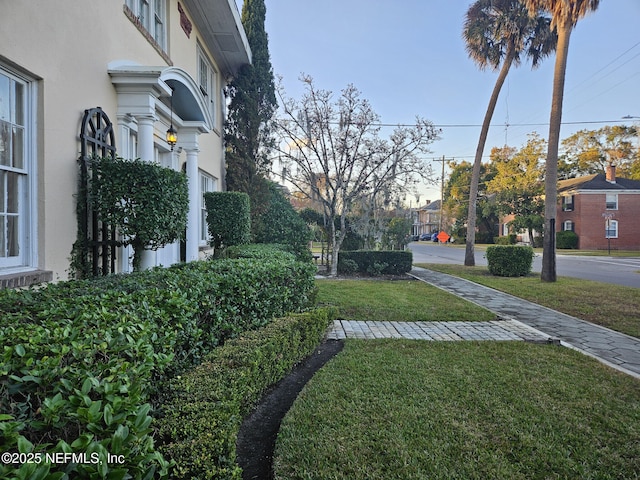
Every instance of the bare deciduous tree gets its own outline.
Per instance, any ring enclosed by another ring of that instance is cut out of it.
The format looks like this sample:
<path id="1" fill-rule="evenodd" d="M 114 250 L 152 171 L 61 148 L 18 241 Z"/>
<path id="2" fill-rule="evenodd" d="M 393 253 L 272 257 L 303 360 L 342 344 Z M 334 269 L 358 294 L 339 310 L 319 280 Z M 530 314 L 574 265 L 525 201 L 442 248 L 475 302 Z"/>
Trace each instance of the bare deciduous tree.
<path id="1" fill-rule="evenodd" d="M 428 121 L 418 118 L 413 126 L 398 126 L 387 139 L 380 138 L 380 120 L 368 101 L 361 98 L 360 93 L 353 85 L 347 86 L 336 99 L 332 92 L 316 88 L 311 77 L 304 75 L 300 79 L 305 85 L 305 92 L 300 100 L 288 99 L 282 89 L 278 88 L 281 110 L 276 121 L 277 143 L 283 178 L 301 192 L 322 206 L 332 252 L 330 275 L 337 275 L 338 254 L 346 233 L 345 220 L 355 204 L 373 196 L 381 196 L 397 190 L 412 191 L 420 181 L 430 181 L 431 167 L 420 155 L 428 152 L 428 145 L 438 138 L 438 130 Z"/>

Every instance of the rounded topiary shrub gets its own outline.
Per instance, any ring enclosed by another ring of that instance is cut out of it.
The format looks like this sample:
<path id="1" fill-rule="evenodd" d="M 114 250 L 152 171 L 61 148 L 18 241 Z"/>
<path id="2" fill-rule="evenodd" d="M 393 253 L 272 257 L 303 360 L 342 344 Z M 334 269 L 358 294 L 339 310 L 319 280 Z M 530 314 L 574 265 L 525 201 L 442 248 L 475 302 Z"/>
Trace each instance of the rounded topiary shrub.
<path id="1" fill-rule="evenodd" d="M 561 249 L 578 249 L 578 236 L 575 232 L 571 231 L 560 231 L 556 233 L 556 248 Z"/>
<path id="2" fill-rule="evenodd" d="M 487 259 L 489 272 L 494 275 L 499 276 L 513 277 L 518 276 L 525 276 L 531 272 L 534 253 L 533 249 L 528 246 L 504 245 L 495 245 L 487 247 L 485 255 Z"/>

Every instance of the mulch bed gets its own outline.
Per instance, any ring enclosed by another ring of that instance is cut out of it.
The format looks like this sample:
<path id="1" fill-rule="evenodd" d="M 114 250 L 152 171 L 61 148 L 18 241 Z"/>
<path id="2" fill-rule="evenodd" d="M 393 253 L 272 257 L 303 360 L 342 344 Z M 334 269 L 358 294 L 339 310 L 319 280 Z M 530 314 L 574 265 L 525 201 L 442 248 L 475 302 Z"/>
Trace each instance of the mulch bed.
<path id="1" fill-rule="evenodd" d="M 255 409 L 244 421 L 240 428 L 237 441 L 237 460 L 243 471 L 243 480 L 255 479 L 262 480 L 273 480 L 272 461 L 277 436 L 281 422 L 304 386 L 321 367 L 343 349 L 343 342 L 336 340 L 327 340 L 317 347 L 313 353 L 293 369 L 291 373 L 277 384 L 264 396 Z"/>

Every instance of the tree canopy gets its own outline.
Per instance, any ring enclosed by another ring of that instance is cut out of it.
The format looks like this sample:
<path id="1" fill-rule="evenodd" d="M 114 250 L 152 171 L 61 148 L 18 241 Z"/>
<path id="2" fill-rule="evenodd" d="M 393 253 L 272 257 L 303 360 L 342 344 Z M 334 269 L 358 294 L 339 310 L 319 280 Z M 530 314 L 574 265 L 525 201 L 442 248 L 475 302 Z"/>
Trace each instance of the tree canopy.
<path id="1" fill-rule="evenodd" d="M 567 178 L 596 173 L 605 173 L 607 165 L 611 163 L 617 166 L 618 175 L 627 178 L 635 178 L 634 165 L 640 161 L 637 156 L 637 149 L 632 145 L 636 140 L 636 127 L 622 125 L 605 126 L 597 130 L 581 130 L 562 141 L 562 145 L 564 152 L 559 165 L 559 174 Z"/>
<path id="2" fill-rule="evenodd" d="M 252 63 L 242 67 L 227 89 L 227 94 L 230 100 L 225 128 L 225 135 L 227 170 L 226 181 L 228 190 L 239 191 L 251 194 L 255 189 L 255 175 L 268 172 L 270 162 L 268 156 L 272 140 L 270 122 L 277 106 L 274 77 L 268 47 L 268 38 L 265 28 L 266 8 L 263 0 L 244 0 L 242 12 L 242 22 L 252 54 Z"/>
<path id="3" fill-rule="evenodd" d="M 379 117 L 368 102 L 353 85 L 347 86 L 336 99 L 333 93 L 316 87 L 311 77 L 303 75 L 301 79 L 305 87 L 305 92 L 300 100 L 289 98 L 279 89 L 282 111 L 277 120 L 277 140 L 276 148 L 280 158 L 283 178 L 299 191 L 322 206 L 333 254 L 330 273 L 336 276 L 338 252 L 346 234 L 346 219 L 355 204 L 366 198 L 384 198 L 399 191 L 410 192 L 422 181 L 430 177 L 431 167 L 419 154 L 428 152 L 428 145 L 437 138 L 438 130 L 428 121 L 418 118 L 413 127 L 398 127 L 386 138 L 381 138 Z"/>
<path id="4" fill-rule="evenodd" d="M 515 215 L 509 226 L 516 232 L 526 230 L 533 244 L 533 230 L 541 231 L 543 227 L 544 200 L 543 199 L 544 185 L 543 181 L 544 169 L 543 161 L 546 147 L 546 142 L 535 133 L 530 135 L 526 144 L 519 150 L 512 147 L 504 147 L 500 149 L 493 149 L 491 157 L 495 175 L 487 184 L 487 190 L 495 195 L 495 200 L 499 213 L 503 215 Z"/>

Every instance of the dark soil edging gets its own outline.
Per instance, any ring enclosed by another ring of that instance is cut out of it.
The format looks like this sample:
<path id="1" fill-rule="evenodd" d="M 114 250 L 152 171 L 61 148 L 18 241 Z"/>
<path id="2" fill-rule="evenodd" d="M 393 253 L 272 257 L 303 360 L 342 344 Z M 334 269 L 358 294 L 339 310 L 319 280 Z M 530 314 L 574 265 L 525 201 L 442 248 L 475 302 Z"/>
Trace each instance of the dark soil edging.
<path id="1" fill-rule="evenodd" d="M 261 400 L 255 409 L 243 422 L 238 433 L 237 444 L 237 462 L 243 470 L 243 480 L 273 480 L 272 462 L 276 439 L 282 420 L 304 386 L 322 366 L 343 349 L 343 342 L 336 340 L 327 340 L 317 347 L 313 353 L 293 369 L 291 373 L 277 384 Z"/>

